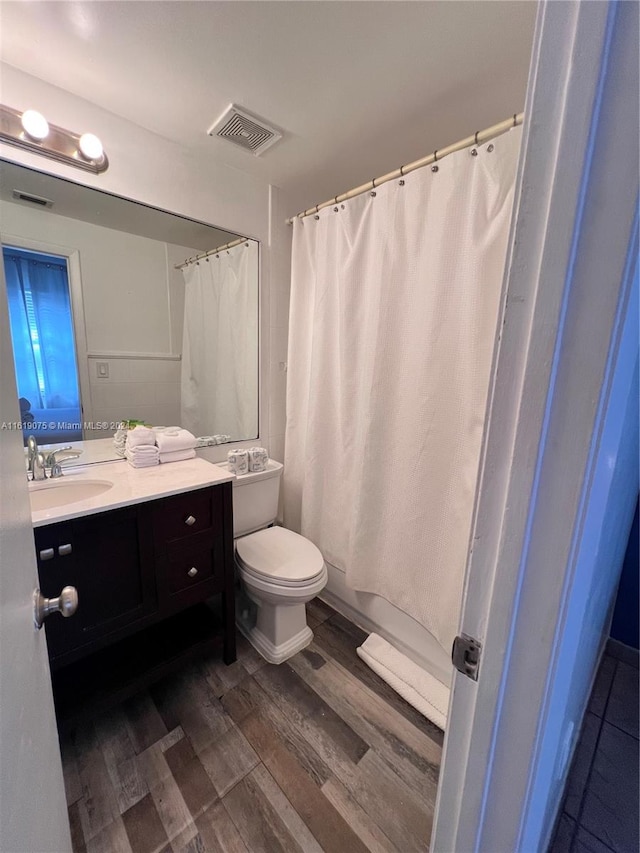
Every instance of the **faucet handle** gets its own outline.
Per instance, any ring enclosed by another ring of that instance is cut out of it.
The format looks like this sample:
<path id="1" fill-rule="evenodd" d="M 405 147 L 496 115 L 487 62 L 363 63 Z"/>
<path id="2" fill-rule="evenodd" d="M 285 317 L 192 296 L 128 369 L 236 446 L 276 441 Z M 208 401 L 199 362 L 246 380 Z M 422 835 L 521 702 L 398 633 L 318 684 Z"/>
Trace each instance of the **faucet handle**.
<path id="1" fill-rule="evenodd" d="M 70 446 L 66 446 L 55 450 L 48 453 L 46 457 L 46 463 L 47 467 L 52 467 L 57 464 L 59 465 L 63 462 L 79 458 L 82 452 L 74 449 Z M 60 453 L 61 459 L 57 458 Z"/>
<path id="2" fill-rule="evenodd" d="M 47 467 L 51 467 L 57 460 L 57 454 L 72 450 L 71 445 L 60 448 L 47 452 L 46 457 L 46 463 Z"/>

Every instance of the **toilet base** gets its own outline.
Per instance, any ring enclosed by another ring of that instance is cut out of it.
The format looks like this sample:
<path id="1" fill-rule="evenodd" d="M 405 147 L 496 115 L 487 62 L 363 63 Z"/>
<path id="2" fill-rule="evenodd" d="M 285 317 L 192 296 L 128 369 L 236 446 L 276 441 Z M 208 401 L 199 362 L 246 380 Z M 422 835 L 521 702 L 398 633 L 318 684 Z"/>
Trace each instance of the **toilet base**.
<path id="1" fill-rule="evenodd" d="M 313 631 L 307 626 L 281 644 L 276 645 L 267 638 L 257 626 L 249 627 L 238 620 L 236 625 L 240 631 L 265 660 L 273 664 L 279 664 L 285 661 L 309 645 L 313 639 Z"/>

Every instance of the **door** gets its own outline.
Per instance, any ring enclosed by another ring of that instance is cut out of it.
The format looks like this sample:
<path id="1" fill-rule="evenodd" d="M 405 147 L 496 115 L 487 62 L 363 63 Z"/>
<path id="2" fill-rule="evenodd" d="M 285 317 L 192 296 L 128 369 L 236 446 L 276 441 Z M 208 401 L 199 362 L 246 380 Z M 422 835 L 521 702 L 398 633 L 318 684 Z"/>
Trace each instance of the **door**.
<path id="1" fill-rule="evenodd" d="M 44 632 L 34 628 L 32 596 L 38 581 L 24 460 L 23 444 L 9 328 L 4 272 L 0 271 L 0 696 L 0 853 L 62 853 L 72 850 Z"/>
<path id="2" fill-rule="evenodd" d="M 546 850 L 598 657 L 606 637 L 620 563 L 637 496 L 638 420 L 637 395 L 638 334 L 637 281 L 634 291 L 634 267 L 637 259 L 638 139 L 638 3 L 542 3 L 540 7 L 530 77 L 505 297 L 460 629 L 483 644 L 477 681 L 455 672 L 432 844 L 433 853 L 530 853 Z"/>

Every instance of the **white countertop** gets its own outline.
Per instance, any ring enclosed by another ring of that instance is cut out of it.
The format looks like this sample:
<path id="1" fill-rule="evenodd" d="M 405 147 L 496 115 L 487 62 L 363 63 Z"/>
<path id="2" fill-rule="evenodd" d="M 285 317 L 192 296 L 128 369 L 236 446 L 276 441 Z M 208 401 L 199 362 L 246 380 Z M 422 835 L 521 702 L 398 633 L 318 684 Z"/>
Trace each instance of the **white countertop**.
<path id="1" fill-rule="evenodd" d="M 43 510 L 32 512 L 32 526 L 37 527 L 182 493 L 234 480 L 235 476 L 223 468 L 199 458 L 163 464 L 147 468 L 137 469 L 123 461 L 102 464 L 95 467 L 78 467 L 64 466 L 64 477 L 44 482 L 45 487 L 50 483 L 52 487 L 75 481 L 110 481 L 114 485 L 106 491 L 94 497 Z M 38 482 L 34 487 L 39 488 L 44 483 Z"/>

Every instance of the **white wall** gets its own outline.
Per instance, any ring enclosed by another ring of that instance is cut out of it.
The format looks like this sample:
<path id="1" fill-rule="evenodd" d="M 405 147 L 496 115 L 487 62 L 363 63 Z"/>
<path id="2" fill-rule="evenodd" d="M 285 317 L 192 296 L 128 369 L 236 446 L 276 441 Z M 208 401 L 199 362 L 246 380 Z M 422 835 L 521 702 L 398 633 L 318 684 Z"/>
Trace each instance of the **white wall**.
<path id="1" fill-rule="evenodd" d="M 261 363 L 260 382 L 260 442 L 271 450 L 269 437 L 270 427 L 278 431 L 276 444 L 271 452 L 277 458 L 282 455 L 284 403 L 269 407 L 270 364 L 270 331 L 272 320 L 282 329 L 282 318 L 287 314 L 286 241 L 284 219 L 291 211 L 280 203 L 279 192 L 261 180 L 206 156 L 196 155 L 187 149 L 117 116 L 89 102 L 7 65 L 1 64 L 2 101 L 18 109 L 30 107 L 41 111 L 51 122 L 69 129 L 96 133 L 102 140 L 110 162 L 109 169 L 100 175 L 95 175 L 1 143 L 0 157 L 36 169 L 220 227 L 261 241 L 260 254 Z M 280 265 L 277 281 L 280 295 L 275 301 L 269 298 L 271 257 Z M 226 457 L 227 445 L 224 450 L 206 449 L 201 455 L 214 461 Z M 280 220 L 270 229 L 270 216 L 277 216 Z M 278 313 L 271 317 L 270 303 Z M 270 423 L 270 411 L 275 419 Z M 156 368 L 148 368 L 153 375 Z"/>
<path id="2" fill-rule="evenodd" d="M 268 365 L 270 394 L 269 423 L 270 449 L 271 456 L 277 460 L 283 462 L 286 418 L 286 394 L 289 306 L 291 275 L 291 250 L 292 228 L 285 223 L 290 210 L 286 196 L 277 188 L 272 187 L 271 196 L 271 224 L 269 236 L 269 246 L 271 253 L 271 279 L 269 313 L 270 356 Z"/>
<path id="3" fill-rule="evenodd" d="M 64 254 L 79 252 L 79 282 L 71 282 L 81 294 L 82 304 L 75 303 L 76 339 L 82 342 L 83 333 L 87 344 L 78 348 L 78 360 L 85 359 L 86 365 L 79 364 L 81 378 L 88 373 L 89 382 L 82 387 L 83 421 L 110 423 L 132 418 L 165 425 L 178 423 L 180 414 L 180 363 L 184 301 L 184 279 L 173 265 L 196 253 L 195 249 L 166 243 L 58 215 L 52 212 L 6 202 L 1 205 L 0 228 L 3 243 Z M 111 427 L 106 430 L 85 431 L 85 437 L 104 438 L 113 431 Z M 109 375 L 105 378 L 99 375 L 98 366 L 106 363 Z M 71 276 L 77 267 L 71 266 Z"/>

